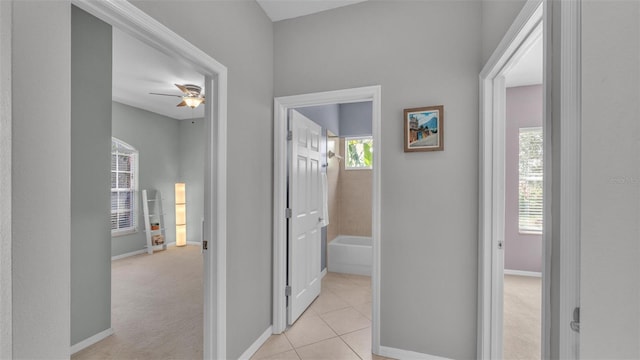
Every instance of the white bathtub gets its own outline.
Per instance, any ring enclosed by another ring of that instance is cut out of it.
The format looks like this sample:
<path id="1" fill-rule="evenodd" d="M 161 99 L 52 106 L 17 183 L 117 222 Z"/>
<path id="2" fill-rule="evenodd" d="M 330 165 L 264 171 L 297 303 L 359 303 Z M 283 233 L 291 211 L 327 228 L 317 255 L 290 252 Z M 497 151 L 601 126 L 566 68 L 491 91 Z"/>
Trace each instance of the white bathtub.
<path id="1" fill-rule="evenodd" d="M 372 268 L 372 237 L 367 237 L 340 235 L 328 244 L 328 271 L 332 272 L 353 274 L 371 276 Z"/>

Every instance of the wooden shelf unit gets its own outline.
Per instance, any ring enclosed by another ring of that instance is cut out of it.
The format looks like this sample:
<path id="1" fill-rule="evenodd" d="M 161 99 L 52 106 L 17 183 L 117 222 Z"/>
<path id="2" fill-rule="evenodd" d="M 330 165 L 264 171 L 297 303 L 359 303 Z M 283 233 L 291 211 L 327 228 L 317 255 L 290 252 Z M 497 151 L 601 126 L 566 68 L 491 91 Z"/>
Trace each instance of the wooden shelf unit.
<path id="1" fill-rule="evenodd" d="M 145 231 L 147 244 L 146 246 L 148 254 L 153 254 L 154 251 L 159 250 L 166 250 L 167 246 L 167 241 L 165 233 L 164 218 L 164 214 L 162 204 L 162 197 L 160 191 L 155 190 L 155 195 L 152 191 L 148 192 L 145 188 L 142 192 Z M 158 239 L 162 239 L 162 243 L 158 243 Z M 150 195 L 154 195 L 150 199 Z"/>

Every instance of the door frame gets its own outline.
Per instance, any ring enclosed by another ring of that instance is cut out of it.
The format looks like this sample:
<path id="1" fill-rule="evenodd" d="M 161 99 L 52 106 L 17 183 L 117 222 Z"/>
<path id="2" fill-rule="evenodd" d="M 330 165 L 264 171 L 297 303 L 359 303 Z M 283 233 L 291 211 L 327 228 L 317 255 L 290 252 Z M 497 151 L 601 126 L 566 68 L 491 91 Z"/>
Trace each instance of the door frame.
<path id="1" fill-rule="evenodd" d="M 205 239 L 210 239 L 209 244 L 212 251 L 204 251 L 204 301 L 203 358 L 208 359 L 217 359 L 226 358 L 226 201 L 227 131 L 227 68 L 210 56 L 132 4 L 127 1 L 115 0 L 94 1 L 90 0 L 71 0 L 72 4 L 82 9 L 173 58 L 181 61 L 205 75 L 205 89 L 207 94 L 213 94 L 205 104 L 206 153 L 205 158 L 205 219 L 212 219 L 205 223 Z"/>
<path id="2" fill-rule="evenodd" d="M 542 20 L 544 48 L 543 82 L 544 96 L 544 187 L 545 191 L 544 212 L 542 287 L 542 315 L 541 358 L 551 358 L 551 306 L 557 306 L 559 315 L 559 353 L 561 358 L 578 359 L 578 335 L 570 329 L 569 322 L 572 317 L 573 307 L 579 305 L 579 248 L 580 190 L 579 183 L 580 173 L 579 120 L 580 108 L 579 85 L 580 73 L 579 42 L 580 26 L 578 1 L 563 6 L 559 16 L 562 26 L 560 30 L 560 44 L 552 44 L 552 4 L 546 0 L 528 0 L 483 69 L 480 74 L 479 193 L 479 261 L 477 358 L 482 359 L 502 358 L 502 326 L 496 328 L 496 324 L 502 321 L 503 252 L 498 249 L 498 241 L 504 241 L 504 167 L 505 145 L 504 130 L 506 121 L 504 107 L 506 94 L 503 73 L 517 57 L 519 49 L 526 44 L 527 38 Z M 552 112 L 552 91 L 559 88 L 562 120 L 560 125 L 554 124 L 561 118 Z M 558 57 L 562 65 L 556 77 L 560 79 L 560 86 L 554 88 L 551 68 L 555 68 L 553 50 L 561 52 Z M 554 241 L 560 249 L 559 262 L 553 275 L 551 271 L 552 253 Z M 560 292 L 552 304 L 550 291 L 552 279 L 560 279 Z M 561 126 L 559 148 L 552 149 L 552 130 Z M 561 220 L 559 233 L 553 230 L 552 209 L 556 209 Z M 563 165 L 559 168 L 555 167 L 559 174 L 551 174 L 557 161 Z M 560 189 L 559 193 L 551 193 L 552 187 Z"/>
<path id="3" fill-rule="evenodd" d="M 273 234 L 273 325 L 272 329 L 274 334 L 281 334 L 286 329 L 286 298 L 285 294 L 286 280 L 286 267 L 287 257 L 286 250 L 287 232 L 285 211 L 287 204 L 287 116 L 290 109 L 299 107 L 368 101 L 372 101 L 372 133 L 377 155 L 373 159 L 372 229 L 373 260 L 372 265 L 372 353 L 379 353 L 380 343 L 380 271 L 381 263 L 380 259 L 381 219 L 381 128 L 381 85 L 280 97 L 274 98 L 274 181 L 273 185 L 274 203 Z"/>
<path id="4" fill-rule="evenodd" d="M 543 10 L 541 0 L 532 0 L 527 2 L 480 75 L 480 175 L 479 223 L 480 245 L 479 257 L 478 342 L 478 357 L 482 359 L 503 359 L 503 309 L 504 255 L 505 227 L 505 170 L 506 140 L 505 136 L 506 122 L 506 92 L 505 75 L 542 34 Z M 543 265 L 543 294 L 546 294 L 545 270 Z M 550 147 L 545 143 L 545 154 Z M 545 240 L 543 235 L 543 253 L 544 255 Z M 543 264 L 549 260 L 543 256 Z M 541 307 L 545 309 L 546 303 Z"/>

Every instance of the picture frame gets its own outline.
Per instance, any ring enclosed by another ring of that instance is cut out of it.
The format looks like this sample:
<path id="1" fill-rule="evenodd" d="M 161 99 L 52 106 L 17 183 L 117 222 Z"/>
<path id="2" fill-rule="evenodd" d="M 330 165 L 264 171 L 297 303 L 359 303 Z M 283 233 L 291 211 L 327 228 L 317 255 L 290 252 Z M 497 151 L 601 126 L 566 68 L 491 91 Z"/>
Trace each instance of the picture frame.
<path id="1" fill-rule="evenodd" d="M 416 108 L 404 109 L 404 152 L 444 151 L 444 106 L 441 105 Z"/>

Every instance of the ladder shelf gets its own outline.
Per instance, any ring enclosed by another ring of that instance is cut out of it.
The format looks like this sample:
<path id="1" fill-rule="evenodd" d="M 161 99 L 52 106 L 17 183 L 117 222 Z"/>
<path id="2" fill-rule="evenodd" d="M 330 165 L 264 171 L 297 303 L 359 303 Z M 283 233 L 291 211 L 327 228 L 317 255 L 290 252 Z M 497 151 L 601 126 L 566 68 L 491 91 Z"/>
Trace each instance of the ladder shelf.
<path id="1" fill-rule="evenodd" d="M 146 240 L 147 244 L 146 246 L 148 254 L 153 254 L 154 251 L 161 250 L 166 250 L 167 246 L 166 241 L 164 222 L 164 213 L 162 207 L 162 199 L 160 191 L 152 191 L 142 190 L 142 195 Z"/>

